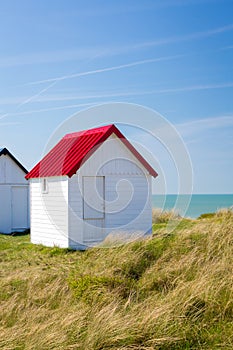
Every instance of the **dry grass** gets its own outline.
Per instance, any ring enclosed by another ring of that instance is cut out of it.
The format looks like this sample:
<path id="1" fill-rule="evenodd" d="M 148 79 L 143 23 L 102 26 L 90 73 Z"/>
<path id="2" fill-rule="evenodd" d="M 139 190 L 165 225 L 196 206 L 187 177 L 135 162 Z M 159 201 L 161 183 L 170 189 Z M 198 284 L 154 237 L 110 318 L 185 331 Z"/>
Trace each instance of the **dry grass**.
<path id="1" fill-rule="evenodd" d="M 174 210 L 164 210 L 164 211 L 158 208 L 153 208 L 152 213 L 152 220 L 153 224 L 160 223 L 166 223 L 169 221 L 177 220 L 181 220 L 182 219 L 178 212 L 177 212 Z"/>
<path id="2" fill-rule="evenodd" d="M 0 237 L 1 253 L 1 291 L 0 348 L 9 350 L 22 349 L 81 349 L 85 350 L 116 349 L 166 350 L 173 349 L 233 349 L 233 214 L 231 209 L 217 214 L 211 218 L 191 221 L 177 227 L 173 234 L 165 235 L 159 223 L 154 226 L 155 235 L 151 238 L 108 249 L 91 249 L 85 252 L 72 252 L 56 248 L 45 248 L 28 244 L 28 237 Z"/>

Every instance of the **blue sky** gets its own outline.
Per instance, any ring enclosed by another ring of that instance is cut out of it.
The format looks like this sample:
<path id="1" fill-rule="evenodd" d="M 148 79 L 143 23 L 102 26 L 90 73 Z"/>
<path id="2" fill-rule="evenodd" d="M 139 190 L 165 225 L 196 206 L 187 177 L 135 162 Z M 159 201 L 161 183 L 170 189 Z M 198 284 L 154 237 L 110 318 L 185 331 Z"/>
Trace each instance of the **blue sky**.
<path id="1" fill-rule="evenodd" d="M 123 102 L 141 105 L 157 111 L 176 127 L 184 140 L 192 161 L 194 176 L 194 193 L 232 193 L 233 163 L 233 0 L 209 0 L 97 1 L 42 1 L 2 1 L 0 5 L 0 41 L 1 45 L 0 66 L 0 146 L 5 146 L 30 169 L 40 158 L 44 148 L 55 129 L 72 115 L 87 107 L 110 102 Z M 173 183 L 173 169 L 169 170 L 164 166 L 168 184 L 166 192 L 171 193 L 178 191 Z M 158 146 L 151 151 L 155 152 L 159 163 L 163 163 L 163 153 Z M 130 135 L 130 129 L 124 128 L 125 133 Z"/>

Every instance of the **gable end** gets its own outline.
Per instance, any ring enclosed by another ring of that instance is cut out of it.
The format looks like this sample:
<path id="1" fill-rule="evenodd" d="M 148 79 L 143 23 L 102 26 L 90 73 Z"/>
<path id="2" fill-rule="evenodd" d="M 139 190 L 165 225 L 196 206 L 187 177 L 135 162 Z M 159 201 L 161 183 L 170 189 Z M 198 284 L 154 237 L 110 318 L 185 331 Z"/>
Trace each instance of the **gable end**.
<path id="1" fill-rule="evenodd" d="M 20 167 L 22 171 L 26 174 L 28 173 L 27 169 L 13 156 L 11 152 L 9 152 L 7 148 L 4 148 L 0 149 L 0 156 L 5 155 L 7 155 L 18 165 L 19 169 Z"/>

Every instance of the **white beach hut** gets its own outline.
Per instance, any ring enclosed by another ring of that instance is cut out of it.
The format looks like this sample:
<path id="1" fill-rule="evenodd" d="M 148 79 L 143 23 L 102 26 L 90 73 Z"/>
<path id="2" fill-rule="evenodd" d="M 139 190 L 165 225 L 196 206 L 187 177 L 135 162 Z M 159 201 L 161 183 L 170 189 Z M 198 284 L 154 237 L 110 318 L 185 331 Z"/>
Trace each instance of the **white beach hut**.
<path id="1" fill-rule="evenodd" d="M 19 231 L 23 231 L 29 228 L 29 200 L 28 196 L 29 192 L 29 188 L 28 183 L 25 179 L 25 175 L 27 174 L 27 170 L 23 166 L 6 148 L 0 148 L 0 219 L 0 232 L 8 234 L 12 232 Z"/>
<path id="2" fill-rule="evenodd" d="M 63 137 L 60 141 L 26 176 L 30 183 L 31 213 L 31 239 L 33 243 L 49 246 L 69 247 L 75 249 L 84 249 L 89 246 L 95 245 L 102 241 L 110 234 L 130 234 L 137 231 L 143 234 L 151 232 L 152 222 L 151 191 L 151 178 L 157 176 L 156 172 L 138 152 L 114 124 L 102 127 L 69 134 Z"/>

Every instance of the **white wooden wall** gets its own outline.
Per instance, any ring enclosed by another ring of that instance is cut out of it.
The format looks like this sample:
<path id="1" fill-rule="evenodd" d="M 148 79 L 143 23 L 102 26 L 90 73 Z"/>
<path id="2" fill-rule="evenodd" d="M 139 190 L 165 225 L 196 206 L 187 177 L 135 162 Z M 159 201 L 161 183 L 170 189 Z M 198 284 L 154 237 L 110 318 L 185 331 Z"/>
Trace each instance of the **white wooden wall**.
<path id="1" fill-rule="evenodd" d="M 51 177 L 47 178 L 48 184 L 48 189 L 47 193 L 42 193 L 42 179 L 30 179 L 31 214 L 31 243 L 42 244 L 48 246 L 68 247 L 68 178 L 66 177 Z"/>
<path id="2" fill-rule="evenodd" d="M 0 232 L 5 233 L 10 233 L 13 231 L 21 231 L 30 227 L 29 222 L 30 221 L 29 214 L 29 184 L 25 178 L 25 174 L 23 170 L 7 155 L 1 155 L 0 158 Z"/>
<path id="3" fill-rule="evenodd" d="M 97 242 L 103 239 L 110 233 L 138 232 L 145 233 L 151 231 L 152 221 L 151 194 L 151 177 L 148 172 L 117 137 L 111 136 L 108 140 L 103 143 L 83 165 L 73 177 L 69 179 L 69 245 L 74 248 L 79 249 L 85 244 L 89 245 L 92 241 Z M 83 176 L 95 176 L 105 176 L 105 218 L 103 224 L 104 230 L 101 229 L 100 221 L 96 221 L 88 222 L 83 220 Z"/>

